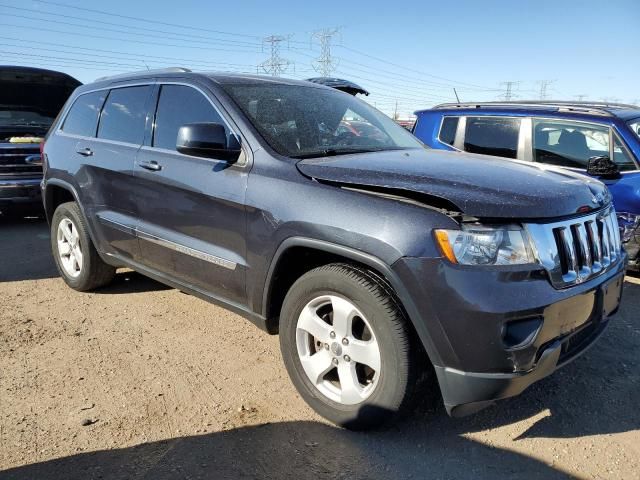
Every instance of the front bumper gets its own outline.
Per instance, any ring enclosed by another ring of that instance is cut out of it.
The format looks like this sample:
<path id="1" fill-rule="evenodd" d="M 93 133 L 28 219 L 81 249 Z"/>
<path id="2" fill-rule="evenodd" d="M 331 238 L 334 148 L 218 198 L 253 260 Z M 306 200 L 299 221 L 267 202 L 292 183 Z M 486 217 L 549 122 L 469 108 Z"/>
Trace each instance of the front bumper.
<path id="1" fill-rule="evenodd" d="M 401 259 L 393 267 L 408 290 L 402 293 L 410 298 L 410 315 L 434 366 L 447 410 L 453 417 L 472 413 L 500 399 L 517 395 L 529 386 L 575 358 L 588 348 L 606 328 L 609 317 L 617 311 L 622 291 L 626 255 L 611 270 L 582 284 L 563 289 L 552 287 L 544 271 L 536 267 L 526 271 L 512 267 L 496 269 L 482 269 L 448 264 L 438 259 Z M 515 343 L 510 335 L 513 325 L 525 325 L 530 330 Z"/>
<path id="2" fill-rule="evenodd" d="M 32 179 L 4 179 L 0 180 L 0 210 L 5 209 L 42 207 L 42 198 L 40 184 L 42 178 L 34 178 Z"/>

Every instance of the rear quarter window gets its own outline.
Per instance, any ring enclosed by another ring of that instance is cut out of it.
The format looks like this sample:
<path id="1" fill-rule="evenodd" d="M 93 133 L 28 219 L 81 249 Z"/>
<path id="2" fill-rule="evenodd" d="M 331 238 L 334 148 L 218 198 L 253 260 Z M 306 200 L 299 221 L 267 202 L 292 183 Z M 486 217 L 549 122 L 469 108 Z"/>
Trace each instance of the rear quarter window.
<path id="1" fill-rule="evenodd" d="M 83 136 L 91 137 L 95 137 L 98 120 L 98 117 L 106 96 L 106 91 L 98 91 L 81 95 L 77 97 L 69 111 L 62 126 L 62 131 L 66 133 Z"/>
<path id="2" fill-rule="evenodd" d="M 471 153 L 499 156 L 513 159 L 517 158 L 518 140 L 521 120 L 517 118 L 499 117 L 468 117 L 466 123 L 464 146 L 464 150 Z"/>
<path id="3" fill-rule="evenodd" d="M 459 117 L 445 116 L 447 117 L 443 117 L 438 139 L 443 143 L 453 146 L 458 125 L 459 121 Z"/>

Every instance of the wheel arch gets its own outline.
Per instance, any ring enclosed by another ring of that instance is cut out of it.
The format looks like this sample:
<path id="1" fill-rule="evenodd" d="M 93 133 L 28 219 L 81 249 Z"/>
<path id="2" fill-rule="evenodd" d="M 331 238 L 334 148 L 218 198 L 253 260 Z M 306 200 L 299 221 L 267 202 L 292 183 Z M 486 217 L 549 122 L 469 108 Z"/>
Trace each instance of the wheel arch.
<path id="1" fill-rule="evenodd" d="M 408 320 L 410 326 L 417 335 L 431 362 L 437 364 L 440 357 L 423 322 L 418 321 L 421 317 L 403 284 L 390 266 L 378 257 L 356 249 L 326 241 L 303 237 L 290 237 L 282 242 L 276 251 L 268 270 L 263 291 L 262 308 L 262 314 L 266 318 L 268 331 L 277 334 L 280 309 L 285 296 L 292 284 L 302 275 L 308 271 L 319 266 L 337 262 L 347 263 L 366 268 L 374 273 L 389 286 Z M 295 259 L 294 268 L 289 268 L 286 264 Z"/>
<path id="2" fill-rule="evenodd" d="M 57 178 L 47 179 L 43 193 L 43 199 L 45 210 L 45 216 L 50 226 L 55 210 L 60 204 L 72 201 L 78 205 L 81 214 L 87 227 L 89 236 L 94 245 L 96 245 L 96 236 L 93 228 L 93 224 L 90 222 L 85 210 L 83 203 L 79 200 L 79 196 L 77 191 L 72 184 Z M 109 259 L 104 256 L 99 250 L 98 253 L 105 262 L 110 263 Z"/>

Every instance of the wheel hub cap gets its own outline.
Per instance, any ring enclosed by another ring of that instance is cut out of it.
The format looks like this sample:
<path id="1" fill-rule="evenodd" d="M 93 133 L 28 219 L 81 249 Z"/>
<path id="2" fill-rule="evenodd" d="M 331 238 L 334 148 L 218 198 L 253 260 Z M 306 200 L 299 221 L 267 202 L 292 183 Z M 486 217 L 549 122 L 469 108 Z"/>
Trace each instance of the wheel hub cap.
<path id="1" fill-rule="evenodd" d="M 71 219 L 65 217 L 59 222 L 57 230 L 56 237 L 59 261 L 65 273 L 70 277 L 75 278 L 79 276 L 81 272 L 83 263 L 83 256 L 79 239 L 79 234 L 75 225 Z"/>
<path id="2" fill-rule="evenodd" d="M 301 312 L 297 321 L 296 336 L 296 346 L 301 365 L 310 382 L 326 397 L 332 401 L 346 405 L 353 405 L 365 401 L 374 391 L 380 378 L 381 366 L 381 356 L 378 342 L 368 321 L 355 305 L 347 299 L 333 295 L 324 295 L 311 300 Z"/>

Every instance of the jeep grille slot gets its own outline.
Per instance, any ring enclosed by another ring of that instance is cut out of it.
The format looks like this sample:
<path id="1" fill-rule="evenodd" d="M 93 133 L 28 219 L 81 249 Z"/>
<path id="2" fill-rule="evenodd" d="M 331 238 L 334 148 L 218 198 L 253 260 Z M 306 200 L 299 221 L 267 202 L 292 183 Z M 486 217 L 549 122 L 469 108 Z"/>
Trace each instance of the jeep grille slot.
<path id="1" fill-rule="evenodd" d="M 549 273 L 552 284 L 557 288 L 562 288 L 583 282 L 603 272 L 619 261 L 621 257 L 621 240 L 616 215 L 613 207 L 608 207 L 602 211 L 579 218 L 551 224 L 529 224 L 525 226 L 535 244 L 539 259 L 542 264 Z"/>

